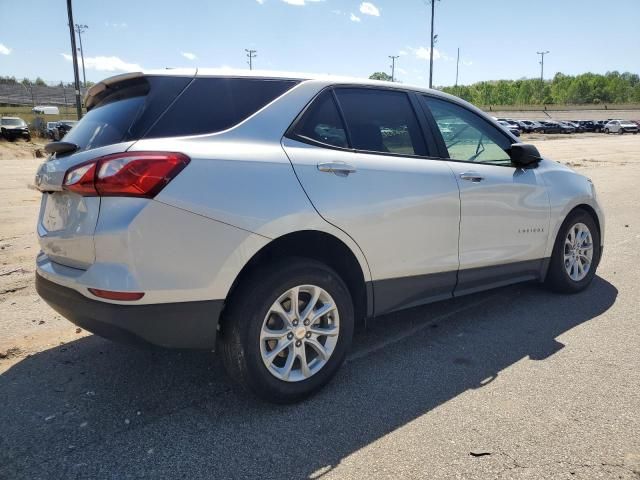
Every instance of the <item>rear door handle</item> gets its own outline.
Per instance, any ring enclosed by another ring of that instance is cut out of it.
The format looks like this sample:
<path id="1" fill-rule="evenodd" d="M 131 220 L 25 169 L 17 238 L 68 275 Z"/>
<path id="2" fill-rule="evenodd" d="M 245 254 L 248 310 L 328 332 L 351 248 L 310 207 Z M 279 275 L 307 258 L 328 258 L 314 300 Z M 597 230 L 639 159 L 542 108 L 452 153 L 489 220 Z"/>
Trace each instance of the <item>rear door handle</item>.
<path id="1" fill-rule="evenodd" d="M 461 179 L 477 183 L 481 182 L 485 178 L 483 176 L 476 172 L 465 172 L 460 174 Z"/>
<path id="2" fill-rule="evenodd" d="M 333 173 L 339 176 L 347 176 L 352 173 L 356 173 L 356 168 L 353 166 L 344 162 L 329 162 L 325 163 L 319 163 L 317 166 L 318 170 L 322 172 L 328 172 Z"/>

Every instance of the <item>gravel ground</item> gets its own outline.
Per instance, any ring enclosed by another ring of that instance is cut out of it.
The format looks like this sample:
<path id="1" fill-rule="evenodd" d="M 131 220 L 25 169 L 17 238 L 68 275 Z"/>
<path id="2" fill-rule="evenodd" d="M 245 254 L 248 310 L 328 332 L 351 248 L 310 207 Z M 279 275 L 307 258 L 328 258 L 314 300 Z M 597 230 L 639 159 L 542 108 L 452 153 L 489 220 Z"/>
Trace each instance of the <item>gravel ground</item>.
<path id="1" fill-rule="evenodd" d="M 379 318 L 357 337 L 348 361 L 330 386 L 308 401 L 285 408 L 259 403 L 238 392 L 225 375 L 214 353 L 143 350 L 118 345 L 78 330 L 39 300 L 33 288 L 34 259 L 38 245 L 33 234 L 40 195 L 25 188 L 40 161 L 35 159 L 5 160 L 0 150 L 0 325 L 0 479 L 99 478 L 353 478 L 640 479 L 640 269 L 632 265 L 640 261 L 640 214 L 640 136 L 585 135 L 526 137 L 545 154 L 568 163 L 594 180 L 607 215 L 606 246 L 597 277 L 589 290 L 574 296 L 555 295 L 532 283 L 503 288 Z"/>

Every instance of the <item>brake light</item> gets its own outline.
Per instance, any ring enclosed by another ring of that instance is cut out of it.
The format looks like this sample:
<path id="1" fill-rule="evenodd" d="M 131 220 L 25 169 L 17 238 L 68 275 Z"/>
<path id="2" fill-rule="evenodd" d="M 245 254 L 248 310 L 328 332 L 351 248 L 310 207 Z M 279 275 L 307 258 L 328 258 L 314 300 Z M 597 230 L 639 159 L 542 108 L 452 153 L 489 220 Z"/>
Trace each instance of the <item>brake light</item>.
<path id="1" fill-rule="evenodd" d="M 76 166 L 66 171 L 63 185 L 64 189 L 86 196 L 128 196 L 152 198 L 160 192 L 190 161 L 189 157 L 181 153 L 169 152 L 126 152 L 105 156 Z"/>

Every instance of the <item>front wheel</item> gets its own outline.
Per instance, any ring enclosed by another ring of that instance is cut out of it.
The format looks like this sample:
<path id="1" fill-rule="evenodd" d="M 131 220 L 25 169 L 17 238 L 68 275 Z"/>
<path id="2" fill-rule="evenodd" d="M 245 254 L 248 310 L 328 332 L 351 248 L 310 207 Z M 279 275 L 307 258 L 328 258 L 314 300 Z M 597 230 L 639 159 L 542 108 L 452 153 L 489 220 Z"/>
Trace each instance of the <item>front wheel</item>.
<path id="1" fill-rule="evenodd" d="M 609 134 L 610 132 L 608 128 L 605 128 L 604 131 L 605 134 Z"/>
<path id="2" fill-rule="evenodd" d="M 281 262 L 259 269 L 233 294 L 223 319 L 221 335 L 221 351 L 224 364 L 229 376 L 247 390 L 268 401 L 279 403 L 293 403 L 308 397 L 329 382 L 343 362 L 351 343 L 354 326 L 354 310 L 349 290 L 339 276 L 327 266 L 314 260 L 293 257 Z"/>
<path id="3" fill-rule="evenodd" d="M 576 293 L 585 289 L 592 281 L 599 263 L 601 251 L 600 236 L 593 216 L 584 210 L 578 208 L 568 216 L 563 223 L 558 233 L 550 261 L 549 268 L 545 282 L 552 290 L 562 293 Z"/>

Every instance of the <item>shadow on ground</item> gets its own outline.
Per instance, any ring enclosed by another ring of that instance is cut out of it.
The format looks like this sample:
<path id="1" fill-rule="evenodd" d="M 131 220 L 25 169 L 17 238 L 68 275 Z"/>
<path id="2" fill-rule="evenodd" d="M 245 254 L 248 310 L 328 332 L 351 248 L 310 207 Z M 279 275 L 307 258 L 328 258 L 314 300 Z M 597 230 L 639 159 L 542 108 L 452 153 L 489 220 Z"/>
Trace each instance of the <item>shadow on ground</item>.
<path id="1" fill-rule="evenodd" d="M 521 285 L 423 307 L 377 319 L 357 338 L 351 357 L 332 384 L 315 397 L 296 406 L 282 407 L 262 404 L 235 390 L 224 374 L 219 361 L 209 352 L 144 351 L 118 345 L 92 336 L 28 357 L 0 376 L 0 478 L 121 478 L 125 477 L 304 478 L 332 469 L 345 457 L 469 389 L 481 388 L 499 375 L 502 370 L 526 357 L 542 361 L 564 347 L 556 338 L 576 326 L 595 319 L 615 302 L 617 289 L 598 276 L 588 291 L 572 296 L 553 295 L 534 284 Z"/>

